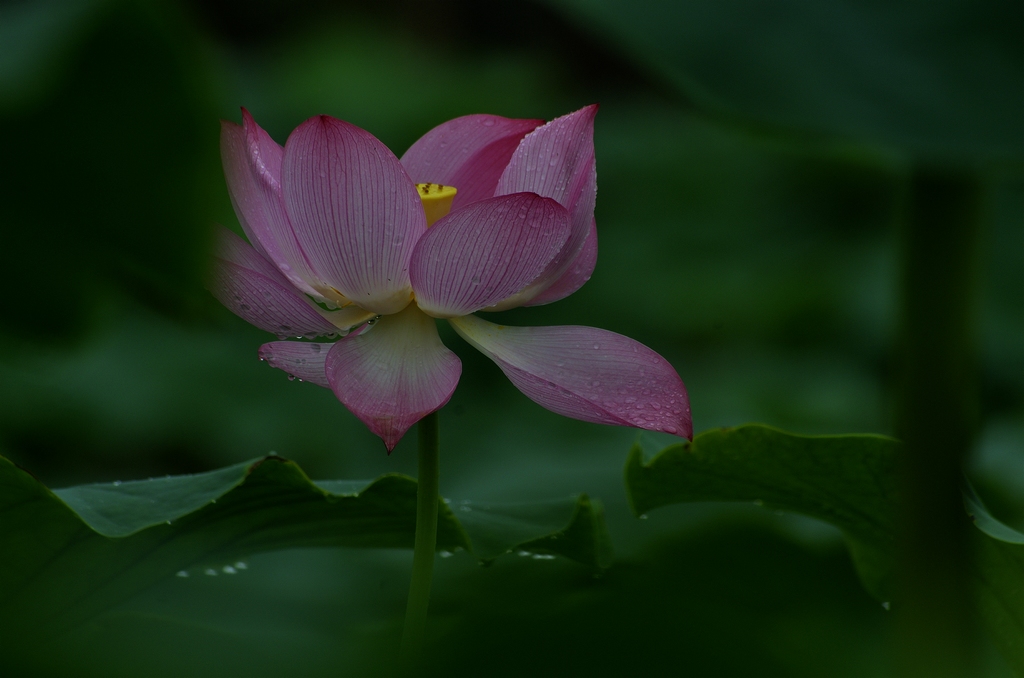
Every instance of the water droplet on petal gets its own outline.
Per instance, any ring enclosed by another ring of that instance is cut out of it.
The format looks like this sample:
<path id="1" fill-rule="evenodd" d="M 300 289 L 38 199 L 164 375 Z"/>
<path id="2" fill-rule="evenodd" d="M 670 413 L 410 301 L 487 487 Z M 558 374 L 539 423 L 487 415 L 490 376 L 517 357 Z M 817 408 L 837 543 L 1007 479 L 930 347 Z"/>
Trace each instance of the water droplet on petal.
<path id="1" fill-rule="evenodd" d="M 289 374 L 287 377 L 289 381 L 293 381 L 296 379 L 295 375 Z"/>

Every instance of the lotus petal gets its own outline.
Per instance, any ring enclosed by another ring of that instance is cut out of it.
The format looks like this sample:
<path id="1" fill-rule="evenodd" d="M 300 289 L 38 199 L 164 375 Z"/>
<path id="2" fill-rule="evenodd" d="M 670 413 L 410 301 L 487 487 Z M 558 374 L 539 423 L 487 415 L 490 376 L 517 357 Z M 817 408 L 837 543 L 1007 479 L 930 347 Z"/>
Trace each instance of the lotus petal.
<path id="1" fill-rule="evenodd" d="M 471 203 L 494 196 L 498 181 L 523 137 L 544 122 L 542 120 L 522 119 L 510 119 L 492 115 L 479 114 L 460 117 L 441 124 L 429 131 L 409 148 L 400 160 L 415 183 L 435 183 L 453 186 L 458 190 L 452 205 L 453 211 Z"/>
<path id="2" fill-rule="evenodd" d="M 286 143 L 282 165 L 282 186 L 285 209 L 299 245 L 321 285 L 337 291 L 360 306 L 380 314 L 396 313 L 409 303 L 411 296 L 408 267 L 413 248 L 426 229 L 426 221 L 417 190 L 397 159 L 383 144 L 367 132 L 349 123 L 326 116 L 317 116 L 306 121 L 293 131 Z"/>
<path id="3" fill-rule="evenodd" d="M 692 438 L 692 425 L 687 393 L 679 376 L 664 358 L 640 343 L 619 334 L 594 328 L 575 326 L 536 327 L 511 327 L 489 323 L 472 315 L 449 320 L 454 329 L 471 344 L 494 361 L 519 390 L 545 408 L 562 415 L 590 422 L 629 426 Z"/>
<path id="4" fill-rule="evenodd" d="M 447 403 L 455 389 L 461 373 L 461 361 L 441 343 L 434 319 L 426 315 L 413 303 L 399 313 L 382 317 L 369 331 L 338 341 L 330 351 L 326 363 L 327 378 L 332 389 L 341 402 L 383 440 L 389 453 L 412 425 L 428 414 L 437 410 Z"/>
<path id="5" fill-rule="evenodd" d="M 208 286 L 216 298 L 235 314 L 259 328 L 282 336 L 319 336 L 339 332 L 339 328 L 327 319 L 324 313 L 290 283 L 276 267 L 238 236 L 220 226 L 217 236 L 214 264 Z"/>
<path id="6" fill-rule="evenodd" d="M 561 249 L 569 235 L 568 213 L 557 201 L 530 193 L 520 193 L 476 202 L 438 221 L 418 243 L 411 262 L 411 277 L 417 304 L 429 315 L 440 318 L 462 316 L 495 304 L 519 292 L 538 277 Z"/>
<path id="7" fill-rule="evenodd" d="M 596 199 L 596 166 L 593 141 L 594 121 L 598 106 L 592 105 L 547 123 L 525 136 L 513 155 L 498 184 L 496 195 L 527 191 L 555 199 L 570 212 L 571 235 L 563 249 L 538 281 L 516 299 L 517 305 L 535 305 L 557 300 L 548 294 L 545 302 L 536 302 L 535 299 L 561 279 L 569 269 L 574 267 L 591 233 Z"/>
<path id="8" fill-rule="evenodd" d="M 303 381 L 307 381 L 326 388 L 330 388 L 325 369 L 326 357 L 334 344 L 290 341 L 278 341 L 265 344 L 259 348 L 259 356 L 272 367 L 283 370 L 291 376 Z"/>

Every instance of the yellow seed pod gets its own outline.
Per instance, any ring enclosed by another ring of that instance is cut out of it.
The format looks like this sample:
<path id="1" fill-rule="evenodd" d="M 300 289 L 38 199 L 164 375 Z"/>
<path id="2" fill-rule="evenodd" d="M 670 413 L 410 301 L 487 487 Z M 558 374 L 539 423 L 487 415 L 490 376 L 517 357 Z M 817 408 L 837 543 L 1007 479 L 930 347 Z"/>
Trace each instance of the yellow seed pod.
<path id="1" fill-rule="evenodd" d="M 457 192 L 455 187 L 431 183 L 422 183 L 416 185 L 426 215 L 428 227 L 449 213 L 454 198 Z"/>

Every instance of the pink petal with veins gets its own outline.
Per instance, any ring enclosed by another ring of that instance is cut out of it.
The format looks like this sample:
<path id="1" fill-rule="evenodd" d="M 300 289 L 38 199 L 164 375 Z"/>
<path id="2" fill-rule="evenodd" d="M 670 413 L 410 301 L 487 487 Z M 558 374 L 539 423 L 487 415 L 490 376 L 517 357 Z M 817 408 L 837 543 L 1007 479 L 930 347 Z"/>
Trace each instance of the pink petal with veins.
<path id="1" fill-rule="evenodd" d="M 549 266 L 543 276 L 514 300 L 514 305 L 535 305 L 534 299 L 561 279 L 564 274 L 576 264 L 591 233 L 596 199 L 596 166 L 593 141 L 594 121 L 598 106 L 592 105 L 552 121 L 538 128 L 524 137 L 498 183 L 496 195 L 527 191 L 555 199 L 569 211 L 571 228 L 570 238 L 558 256 Z M 512 300 L 501 308 L 511 308 Z M 548 294 L 547 301 L 557 300 Z"/>
<path id="2" fill-rule="evenodd" d="M 326 388 L 330 388 L 325 369 L 326 358 L 333 344 L 329 343 L 313 343 L 289 341 L 279 341 L 265 344 L 259 348 L 259 356 L 272 367 L 279 369 L 300 380 L 310 382 Z"/>
<path id="3" fill-rule="evenodd" d="M 629 426 L 692 438 L 692 425 L 687 393 L 679 375 L 664 358 L 642 344 L 616 333 L 589 327 L 571 326 L 539 327 L 509 327 L 486 322 L 474 316 L 466 316 L 448 321 L 462 337 L 494 361 L 519 390 L 545 408 L 562 415 L 590 422 Z"/>
<path id="4" fill-rule="evenodd" d="M 537 278 L 561 249 L 569 235 L 568 212 L 555 201 L 529 193 L 519 193 L 476 202 L 439 220 L 418 243 L 411 262 L 411 279 L 419 307 L 433 317 L 454 317 L 468 314 L 495 304 L 520 291 Z"/>
<path id="5" fill-rule="evenodd" d="M 335 289 L 359 305 L 380 314 L 396 313 L 407 305 L 411 297 L 408 267 L 413 248 L 426 229 L 425 215 L 416 189 L 396 157 L 380 142 L 367 132 L 349 123 L 326 116 L 317 116 L 306 121 L 293 131 L 286 143 L 282 165 L 282 184 L 285 209 L 299 245 L 311 267 L 323 285 Z"/>
<path id="6" fill-rule="evenodd" d="M 277 268 L 237 235 L 220 226 L 218 230 L 214 264 L 208 288 L 220 302 L 241 318 L 261 329 L 282 336 L 320 336 L 339 331 L 306 296 L 293 287 Z"/>
<path id="7" fill-rule="evenodd" d="M 452 205 L 453 211 L 471 203 L 494 196 L 498 181 L 523 137 L 543 123 L 542 120 L 510 119 L 492 115 L 477 114 L 456 118 L 435 127 L 413 144 L 401 158 L 402 164 L 415 183 L 436 183 L 454 186 L 458 191 Z"/>
<path id="8" fill-rule="evenodd" d="M 447 403 L 455 389 L 461 373 L 461 361 L 441 343 L 434 319 L 426 315 L 413 303 L 399 313 L 382 317 L 370 330 L 337 342 L 328 354 L 326 368 L 328 381 L 339 400 L 375 433 L 383 439 L 389 453 L 412 425 L 428 414 L 437 410 Z"/>
<path id="9" fill-rule="evenodd" d="M 221 156 L 230 197 L 239 222 L 254 248 L 275 264 L 294 286 L 309 294 L 317 294 L 310 284 L 312 277 L 285 214 L 281 193 L 280 174 L 283 149 L 271 139 L 269 135 L 257 125 L 249 113 L 243 108 L 243 126 L 222 120 L 221 141 Z"/>
<path id="10" fill-rule="evenodd" d="M 562 274 L 524 305 L 531 306 L 542 305 L 565 298 L 579 289 L 589 280 L 596 266 L 598 251 L 597 242 L 596 221 L 592 221 L 590 231 L 580 251 L 575 258 Z"/>

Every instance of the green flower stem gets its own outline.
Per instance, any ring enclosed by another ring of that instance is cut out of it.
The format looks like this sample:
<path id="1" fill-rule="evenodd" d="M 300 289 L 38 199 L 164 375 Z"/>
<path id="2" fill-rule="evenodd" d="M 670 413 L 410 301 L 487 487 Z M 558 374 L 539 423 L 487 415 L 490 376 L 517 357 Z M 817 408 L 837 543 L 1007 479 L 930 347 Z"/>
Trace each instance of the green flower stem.
<path id="1" fill-rule="evenodd" d="M 439 497 L 439 438 L 438 415 L 436 411 L 423 418 L 418 425 L 419 436 L 417 510 L 413 566 L 400 652 L 400 662 L 404 674 L 416 673 L 423 648 L 436 546 Z"/>
<path id="2" fill-rule="evenodd" d="M 975 436 L 977 411 L 973 321 L 981 191 L 976 178 L 968 173 L 916 166 L 910 177 L 903 247 L 901 382 L 896 428 L 906 444 L 902 472 L 902 501 L 899 548 L 899 588 L 892 607 L 897 620 L 899 675 L 938 678 L 975 675 L 975 617 L 969 573 L 971 559 L 969 533 L 960 490 L 963 462 Z"/>

